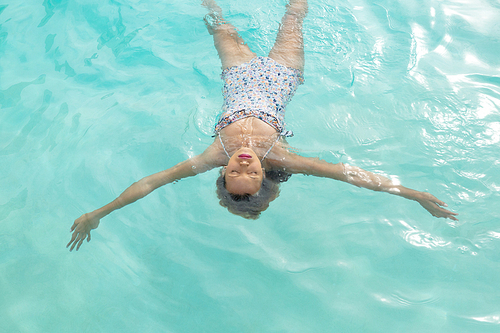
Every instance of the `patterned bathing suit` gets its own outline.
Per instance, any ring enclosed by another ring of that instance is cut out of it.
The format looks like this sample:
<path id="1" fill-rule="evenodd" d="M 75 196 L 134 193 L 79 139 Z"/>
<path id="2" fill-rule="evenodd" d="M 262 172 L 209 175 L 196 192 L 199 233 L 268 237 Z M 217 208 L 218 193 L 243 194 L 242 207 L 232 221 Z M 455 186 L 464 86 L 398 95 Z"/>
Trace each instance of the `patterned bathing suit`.
<path id="1" fill-rule="evenodd" d="M 223 93 L 224 101 L 221 114 L 215 128 L 215 134 L 233 122 L 249 117 L 256 117 L 270 125 L 283 135 L 292 136 L 291 132 L 285 132 L 285 125 L 284 121 L 285 109 L 298 87 L 304 80 L 302 71 L 282 65 L 267 57 L 256 57 L 248 62 L 241 65 L 228 68 L 223 71 L 221 77 L 224 81 Z"/>

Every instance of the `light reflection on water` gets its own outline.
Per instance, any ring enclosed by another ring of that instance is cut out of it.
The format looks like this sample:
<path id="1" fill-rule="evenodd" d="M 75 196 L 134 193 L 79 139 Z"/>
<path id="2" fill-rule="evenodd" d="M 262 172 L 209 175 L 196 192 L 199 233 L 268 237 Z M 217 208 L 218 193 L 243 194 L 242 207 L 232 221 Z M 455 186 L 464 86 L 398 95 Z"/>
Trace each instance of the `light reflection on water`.
<path id="1" fill-rule="evenodd" d="M 0 263 L 0 315 L 5 331 L 53 331 L 55 322 L 61 332 L 78 327 L 80 331 L 265 332 L 323 332 L 335 327 L 338 332 L 423 331 L 456 332 L 498 331 L 498 269 L 500 241 L 498 202 L 500 183 L 500 78 L 498 6 L 488 1 L 411 1 L 370 3 L 364 1 L 312 2 L 304 30 L 306 38 L 306 81 L 288 108 L 287 123 L 296 136 L 288 141 L 300 154 L 348 163 L 396 177 L 403 185 L 431 192 L 461 214 L 459 223 L 434 219 L 413 202 L 312 177 L 293 176 L 260 220 L 249 222 L 231 215 L 218 205 L 214 190 L 217 171 L 180 181 L 106 218 L 80 252 L 68 254 L 64 248 L 73 219 L 110 201 L 134 181 L 202 151 L 210 141 L 215 118 L 222 101 L 219 62 L 201 18 L 205 12 L 197 2 L 149 1 L 29 1 L 0 5 Z M 239 2 L 220 0 L 221 6 L 252 48 L 263 55 L 271 48 L 286 1 Z"/>

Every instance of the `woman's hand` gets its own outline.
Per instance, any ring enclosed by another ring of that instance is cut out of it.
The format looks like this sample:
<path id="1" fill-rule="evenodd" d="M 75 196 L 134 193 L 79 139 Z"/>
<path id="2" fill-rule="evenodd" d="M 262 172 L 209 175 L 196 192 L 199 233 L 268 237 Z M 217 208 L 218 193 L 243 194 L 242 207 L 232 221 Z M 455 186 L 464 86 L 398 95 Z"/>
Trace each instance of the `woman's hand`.
<path id="1" fill-rule="evenodd" d="M 71 244 L 70 251 L 74 250 L 75 245 L 77 252 L 80 247 L 85 239 L 86 237 L 88 243 L 91 239 L 90 231 L 97 228 L 101 220 L 91 213 L 87 213 L 76 219 L 72 227 L 71 228 L 70 232 L 73 232 L 72 237 L 70 241 L 66 247 L 69 247 Z"/>
<path id="2" fill-rule="evenodd" d="M 415 199 L 424 208 L 431 214 L 435 217 L 441 218 L 448 218 L 455 221 L 459 221 L 455 216 L 459 214 L 450 211 L 441 207 L 447 207 L 447 204 L 433 196 L 432 194 L 424 192 L 419 192 Z"/>

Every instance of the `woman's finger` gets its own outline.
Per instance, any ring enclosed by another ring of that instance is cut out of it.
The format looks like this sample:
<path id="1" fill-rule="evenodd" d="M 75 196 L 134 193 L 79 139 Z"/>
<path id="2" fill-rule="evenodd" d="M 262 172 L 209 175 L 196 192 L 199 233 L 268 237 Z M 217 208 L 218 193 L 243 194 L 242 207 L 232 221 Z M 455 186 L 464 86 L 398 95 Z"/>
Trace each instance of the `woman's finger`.
<path id="1" fill-rule="evenodd" d="M 448 210 L 441 208 L 440 207 L 441 214 L 442 212 L 442 217 L 451 219 L 457 221 L 459 220 L 454 216 L 458 215 L 458 213 L 452 212 Z"/>
<path id="2" fill-rule="evenodd" d="M 81 237 L 82 237 L 81 233 L 75 232 L 73 235 L 73 237 L 70 243 L 72 242 L 73 243 L 70 249 L 71 252 L 79 242 L 81 242 Z"/>
<path id="3" fill-rule="evenodd" d="M 77 232 L 73 233 L 71 240 L 69 242 L 66 247 L 70 246 L 71 243 L 76 239 L 77 233 L 75 233 Z"/>
<path id="4" fill-rule="evenodd" d="M 70 252 L 73 250 L 76 245 L 76 241 L 74 242 L 73 243 L 70 248 Z"/>
<path id="5" fill-rule="evenodd" d="M 85 238 L 84 236 L 83 239 L 82 237 L 78 243 L 76 250 L 77 251 L 78 251 L 83 242 Z"/>
<path id="6" fill-rule="evenodd" d="M 436 200 L 436 203 L 441 206 L 443 207 L 447 207 L 448 206 L 445 202 L 438 200 Z"/>

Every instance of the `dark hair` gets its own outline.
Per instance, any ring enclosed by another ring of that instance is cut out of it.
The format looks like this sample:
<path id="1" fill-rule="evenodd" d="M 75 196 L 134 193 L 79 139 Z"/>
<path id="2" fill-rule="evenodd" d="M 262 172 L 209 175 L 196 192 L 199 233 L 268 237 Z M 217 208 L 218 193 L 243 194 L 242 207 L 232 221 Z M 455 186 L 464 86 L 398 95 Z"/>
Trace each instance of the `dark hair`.
<path id="1" fill-rule="evenodd" d="M 243 217 L 249 219 L 257 219 L 262 211 L 268 208 L 270 202 L 277 198 L 279 194 L 279 184 L 288 180 L 292 175 L 282 171 L 273 170 L 265 172 L 266 177 L 263 178 L 260 189 L 256 194 L 252 195 L 247 194 L 243 195 L 233 194 L 226 189 L 226 182 L 221 168 L 221 172 L 216 182 L 217 190 L 217 195 L 220 200 L 220 205 L 227 208 L 229 212 Z"/>

